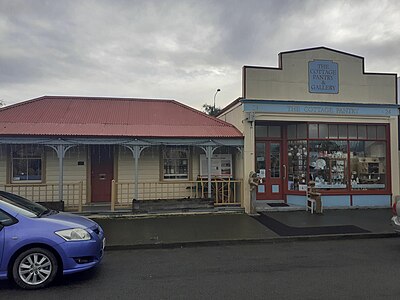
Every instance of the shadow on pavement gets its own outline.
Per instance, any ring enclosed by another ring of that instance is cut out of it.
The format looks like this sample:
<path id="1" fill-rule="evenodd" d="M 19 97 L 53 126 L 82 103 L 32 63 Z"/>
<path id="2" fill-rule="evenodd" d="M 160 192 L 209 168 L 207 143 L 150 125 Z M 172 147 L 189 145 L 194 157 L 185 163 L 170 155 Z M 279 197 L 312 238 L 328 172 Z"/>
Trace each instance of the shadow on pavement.
<path id="1" fill-rule="evenodd" d="M 258 216 L 252 217 L 280 236 L 300 236 L 317 235 L 340 234 L 349 234 L 370 233 L 370 231 L 366 230 L 354 225 L 323 226 L 313 227 L 294 227 L 286 225 L 263 213 Z"/>

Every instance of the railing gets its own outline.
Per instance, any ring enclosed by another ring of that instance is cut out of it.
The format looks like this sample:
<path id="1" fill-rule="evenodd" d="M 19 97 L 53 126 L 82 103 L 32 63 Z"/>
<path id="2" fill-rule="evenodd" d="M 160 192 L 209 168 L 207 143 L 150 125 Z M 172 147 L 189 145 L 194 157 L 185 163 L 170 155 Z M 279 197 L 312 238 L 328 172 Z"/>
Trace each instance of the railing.
<path id="1" fill-rule="evenodd" d="M 161 199 L 166 200 L 171 199 L 188 199 L 192 198 L 203 199 L 208 198 L 208 182 L 204 180 L 196 180 L 198 181 L 172 182 L 138 182 L 138 200 L 154 200 Z M 0 187 L 0 189 L 16 194 L 36 202 L 59 202 L 59 193 L 58 184 L 7 184 Z M 211 183 L 211 196 L 214 200 L 214 205 L 218 206 L 227 205 L 240 205 L 242 196 L 242 190 L 243 184 L 242 180 L 231 180 L 213 179 Z M 113 180 L 112 183 L 111 210 L 113 211 L 117 208 L 131 208 L 133 200 L 135 196 L 135 182 L 117 182 Z M 84 201 L 83 182 L 77 182 L 73 183 L 63 183 L 63 194 L 64 206 L 66 210 L 82 212 L 82 208 Z"/>
<path id="2" fill-rule="evenodd" d="M 3 190 L 12 193 L 16 194 L 33 201 L 38 202 L 59 202 L 59 184 L 7 184 L 3 186 Z M 68 210 L 75 210 L 82 211 L 83 191 L 83 182 L 67 183 L 63 183 L 63 198 L 65 206 Z"/>
<path id="3" fill-rule="evenodd" d="M 165 200 L 172 199 L 195 198 L 208 198 L 208 182 L 204 180 L 197 180 L 199 181 L 171 182 L 138 182 L 138 200 L 152 200 L 161 199 Z M 214 201 L 214 205 L 240 205 L 241 202 L 242 180 L 223 180 L 219 179 L 217 180 L 213 179 L 211 183 L 211 194 Z M 132 205 L 132 201 L 135 197 L 135 182 L 117 182 L 113 180 L 112 183 L 112 196 L 111 207 L 112 211 L 116 207 L 128 207 Z"/>

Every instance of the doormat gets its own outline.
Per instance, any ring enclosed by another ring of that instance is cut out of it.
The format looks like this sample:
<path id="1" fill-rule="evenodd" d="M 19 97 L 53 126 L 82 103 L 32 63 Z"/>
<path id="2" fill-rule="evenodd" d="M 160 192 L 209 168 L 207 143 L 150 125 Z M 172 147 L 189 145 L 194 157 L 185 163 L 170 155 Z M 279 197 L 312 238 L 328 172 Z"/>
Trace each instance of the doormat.
<path id="1" fill-rule="evenodd" d="M 286 225 L 262 213 L 259 214 L 261 215 L 253 217 L 259 222 L 273 231 L 277 234 L 281 236 L 301 236 L 318 235 L 341 234 L 369 233 L 370 231 L 366 230 L 354 225 L 327 226 L 315 227 L 294 227 Z"/>
<path id="2" fill-rule="evenodd" d="M 285 203 L 268 203 L 269 206 L 274 207 L 288 207 L 289 205 Z"/>

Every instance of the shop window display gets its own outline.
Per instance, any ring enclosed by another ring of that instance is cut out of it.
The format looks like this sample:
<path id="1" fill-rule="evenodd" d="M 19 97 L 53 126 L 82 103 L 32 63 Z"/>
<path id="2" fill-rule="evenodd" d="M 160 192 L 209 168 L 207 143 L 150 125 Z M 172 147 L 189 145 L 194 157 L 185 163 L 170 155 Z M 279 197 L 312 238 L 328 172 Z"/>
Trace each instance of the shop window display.
<path id="1" fill-rule="evenodd" d="M 309 141 L 309 161 L 310 179 L 315 181 L 316 188 L 323 189 L 343 189 L 347 188 L 347 160 L 348 156 L 347 149 L 347 141 L 341 141 L 326 140 L 322 141 Z"/>
<path id="2" fill-rule="evenodd" d="M 298 141 L 288 141 L 288 189 L 296 191 L 305 191 L 307 187 L 307 140 L 300 140 Z"/>
<path id="3" fill-rule="evenodd" d="M 310 180 L 315 181 L 316 188 L 330 192 L 341 191 L 353 191 L 358 192 L 378 190 L 384 190 L 388 188 L 387 161 L 386 157 L 388 144 L 387 125 L 377 124 L 335 124 L 313 123 L 307 124 L 301 123 L 293 124 L 288 125 L 286 129 L 287 143 L 287 189 L 294 192 L 299 191 L 305 191 Z M 257 165 L 262 162 L 257 160 Z"/>
<path id="4" fill-rule="evenodd" d="M 386 189 L 386 143 L 382 141 L 350 141 L 350 159 L 351 181 L 351 186 L 353 190 Z"/>

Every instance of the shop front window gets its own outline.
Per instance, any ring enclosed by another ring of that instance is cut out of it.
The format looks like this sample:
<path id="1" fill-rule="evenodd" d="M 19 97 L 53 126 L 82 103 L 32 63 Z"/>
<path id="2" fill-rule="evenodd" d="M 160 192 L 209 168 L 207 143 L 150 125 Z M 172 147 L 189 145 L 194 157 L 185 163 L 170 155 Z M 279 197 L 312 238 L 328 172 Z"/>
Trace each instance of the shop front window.
<path id="1" fill-rule="evenodd" d="M 306 190 L 307 186 L 307 140 L 298 140 L 296 141 L 288 141 L 288 190 L 297 191 L 302 190 L 302 191 Z"/>
<path id="2" fill-rule="evenodd" d="M 11 178 L 13 183 L 24 182 L 42 182 L 42 159 L 43 147 L 37 146 L 29 146 L 23 145 L 21 146 L 14 146 L 11 151 L 12 159 L 12 171 Z"/>
<path id="3" fill-rule="evenodd" d="M 347 141 L 336 141 L 332 140 L 312 141 L 309 142 L 309 161 L 310 179 L 314 181 L 316 188 L 323 189 L 343 189 L 347 188 L 347 169 L 348 163 L 347 161 L 348 155 L 347 151 L 348 147 Z"/>
<path id="4" fill-rule="evenodd" d="M 280 138 L 281 136 L 281 126 L 271 125 L 265 125 L 257 123 L 256 124 L 255 131 L 257 139 L 258 138 Z"/>
<path id="5" fill-rule="evenodd" d="M 169 146 L 163 149 L 163 168 L 164 174 L 163 176 L 165 180 L 187 180 L 189 177 L 189 169 L 188 165 L 189 157 L 189 151 L 188 147 Z"/>
<path id="6" fill-rule="evenodd" d="M 353 190 L 385 189 L 387 180 L 386 175 L 386 142 L 382 141 L 350 141 L 350 158 L 351 180 L 351 186 Z M 374 134 L 369 132 L 369 136 Z"/>
<path id="7" fill-rule="evenodd" d="M 307 124 L 300 123 L 287 125 L 288 149 L 288 169 L 288 191 L 301 191 L 305 190 L 310 180 L 315 181 L 316 188 L 328 191 L 349 191 L 384 190 L 388 188 L 387 163 L 388 136 L 387 131 L 387 125 L 379 124 L 335 124 L 313 123 Z"/>

